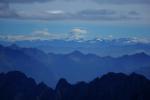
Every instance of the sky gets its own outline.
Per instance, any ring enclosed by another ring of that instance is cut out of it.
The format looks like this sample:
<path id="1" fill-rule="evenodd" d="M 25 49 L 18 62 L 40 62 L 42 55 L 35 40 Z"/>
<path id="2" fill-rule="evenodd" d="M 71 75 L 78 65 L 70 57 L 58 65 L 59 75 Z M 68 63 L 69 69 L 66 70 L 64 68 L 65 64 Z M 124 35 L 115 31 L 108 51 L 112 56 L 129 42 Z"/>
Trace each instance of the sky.
<path id="1" fill-rule="evenodd" d="M 44 40 L 55 39 L 72 39 L 76 40 L 83 39 L 88 40 L 86 39 L 101 38 L 136 38 L 150 40 L 150 11 L 149 13 L 150 7 L 150 0 L 0 0 L 0 39 L 7 40 L 31 40 L 40 39 Z"/>

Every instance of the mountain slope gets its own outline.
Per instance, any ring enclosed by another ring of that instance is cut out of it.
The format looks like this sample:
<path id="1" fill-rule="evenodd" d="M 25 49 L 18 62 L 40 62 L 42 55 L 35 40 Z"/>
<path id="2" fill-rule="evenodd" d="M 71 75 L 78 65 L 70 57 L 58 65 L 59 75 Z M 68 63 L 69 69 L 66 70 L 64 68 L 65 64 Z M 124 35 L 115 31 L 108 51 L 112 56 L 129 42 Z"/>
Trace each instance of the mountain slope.
<path id="1" fill-rule="evenodd" d="M 49 56 L 49 58 L 53 60 L 50 61 L 52 61 L 50 65 L 52 66 L 52 70 L 56 72 L 59 76 L 67 78 L 68 81 L 75 82 L 81 80 L 86 80 L 84 81 L 90 80 L 95 77 L 99 75 L 99 74 L 103 74 L 111 71 L 114 72 L 122 72 L 127 73 L 136 72 L 136 71 L 146 67 L 150 65 L 150 56 L 142 52 L 143 53 L 139 53 L 131 55 L 127 55 L 119 57 L 114 58 L 112 57 L 102 57 L 92 54 L 82 54 L 82 53 L 78 51 L 74 51 L 73 53 L 67 54 L 61 55 L 63 54 L 54 54 L 50 53 Z M 140 73 L 144 75 L 148 75 L 147 77 L 150 77 L 148 74 L 145 74 L 144 71 Z M 150 73 L 150 70 L 148 70 L 149 71 Z"/>
<path id="2" fill-rule="evenodd" d="M 58 89 L 56 88 L 57 93 L 59 93 L 58 97 L 59 95 L 61 99 L 62 100 L 102 100 L 140 100 L 149 100 L 150 96 L 150 81 L 148 80 L 144 77 L 140 75 L 134 73 L 128 76 L 124 74 L 120 73 L 109 73 L 99 78 L 97 78 L 89 83 L 87 83 L 81 82 L 72 86 L 68 85 L 67 86 L 68 82 L 65 86 L 61 80 L 58 84 Z M 60 87 L 61 85 L 59 84 L 62 84 L 62 87 Z"/>
<path id="3" fill-rule="evenodd" d="M 150 64 L 150 56 L 144 53 L 145 52 L 138 53 L 131 55 L 126 55 L 119 57 L 108 57 L 110 56 L 102 57 L 98 56 L 94 54 L 84 54 L 79 51 L 75 51 L 67 54 L 59 54 L 51 53 L 47 54 L 35 48 L 21 48 L 15 45 L 13 45 L 8 47 L 0 46 L 0 71 L 3 72 L 15 70 L 18 70 L 23 72 L 39 81 L 43 81 L 50 85 L 50 86 L 54 86 L 55 83 L 56 85 L 56 81 L 63 77 L 67 79 L 69 82 L 73 83 L 84 80 L 85 81 L 89 81 L 95 77 L 104 74 L 108 72 L 121 72 L 126 73 L 137 72 L 144 75 L 149 78 L 150 78 L 150 72 L 149 68 Z M 49 81 L 50 78 L 53 81 Z"/>
<path id="4" fill-rule="evenodd" d="M 37 57 L 38 51 L 37 53 L 31 49 L 28 50 L 28 52 L 31 51 L 29 52 L 34 52 L 34 55 L 36 55 L 36 58 L 31 55 L 27 54 L 28 53 L 23 51 L 27 49 L 12 47 L 6 47 L 0 46 L 0 66 L 1 72 L 6 72 L 16 70 L 21 71 L 30 76 L 31 76 L 37 80 L 35 81 L 43 81 L 47 83 L 48 84 L 53 85 L 55 84 L 55 80 L 54 76 L 51 71 L 49 67 L 44 63 L 38 60 L 37 61 L 38 57 L 38 55 Z M 53 81 L 49 81 L 50 78 Z"/>
<path id="5" fill-rule="evenodd" d="M 83 82 L 79 82 L 73 85 L 69 83 L 64 79 L 60 79 L 55 89 L 52 89 L 44 84 L 45 83 L 36 84 L 36 83 L 33 79 L 28 77 L 24 74 L 20 72 L 16 71 L 12 71 L 12 72 L 5 73 L 1 73 L 0 76 L 0 99 L 3 100 L 149 100 L 150 98 L 150 80 L 146 79 L 144 76 L 134 73 L 127 75 L 120 73 L 113 73 L 111 72 L 102 76 L 101 78 L 98 77 L 92 81 L 88 83 Z"/>
<path id="6" fill-rule="evenodd" d="M 55 90 L 53 90 L 45 85 L 46 84 L 40 83 L 41 84 L 36 84 L 36 83 L 33 79 L 28 77 L 24 74 L 20 72 L 16 71 L 12 71 L 14 72 L 9 72 L 5 74 L 4 73 L 0 74 L 0 99 L 3 100 L 51 100 L 49 99 L 56 100 L 52 98 L 55 98 L 54 91 Z"/>
<path id="7" fill-rule="evenodd" d="M 127 54 L 132 54 L 141 52 L 145 52 L 149 54 L 150 54 L 150 42 L 148 41 L 144 41 L 134 38 L 125 38 L 107 39 L 100 39 L 96 38 L 92 40 L 83 41 L 82 39 L 80 42 L 75 40 L 70 41 L 68 40 L 35 40 L 31 41 L 27 40 L 21 41 L 16 41 L 12 42 L 8 41 L 0 41 L 0 44 L 8 45 L 12 44 L 16 44 L 22 47 L 24 47 L 33 48 L 31 47 L 37 48 L 44 51 L 45 52 L 63 53 L 64 54 L 69 53 L 75 50 L 78 50 L 85 53 L 93 53 L 100 56 L 121 56 Z"/>

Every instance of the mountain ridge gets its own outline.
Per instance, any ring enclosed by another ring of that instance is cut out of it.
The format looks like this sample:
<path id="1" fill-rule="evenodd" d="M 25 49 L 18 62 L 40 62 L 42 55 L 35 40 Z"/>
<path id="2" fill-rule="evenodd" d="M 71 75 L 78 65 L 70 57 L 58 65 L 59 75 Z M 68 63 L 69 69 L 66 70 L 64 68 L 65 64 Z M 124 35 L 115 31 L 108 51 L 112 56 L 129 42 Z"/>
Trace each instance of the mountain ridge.
<path id="1" fill-rule="evenodd" d="M 42 51 L 35 48 L 22 48 L 18 46 L 14 48 L 11 48 L 11 46 L 7 47 L 0 45 L 0 66 L 1 72 L 5 72 L 15 70 L 23 71 L 23 72 L 39 81 L 43 81 L 49 84 L 56 84 L 56 80 L 57 81 L 62 77 L 66 78 L 69 82 L 74 83 L 81 80 L 88 81 L 92 79 L 101 73 L 102 74 L 104 74 L 111 71 L 114 72 L 123 72 L 129 74 L 127 73 L 137 72 L 144 75 L 149 78 L 150 78 L 150 74 L 147 74 L 150 72 L 149 68 L 150 62 L 150 56 L 147 54 L 142 52 L 131 55 L 127 55 L 119 57 L 109 57 L 111 56 L 101 57 L 91 53 L 89 54 L 83 53 L 79 51 L 72 52 L 68 54 L 62 54 L 48 53 L 48 54 Z M 50 77 L 52 78 L 53 76 L 54 81 L 48 82 L 47 81 Z M 139 70 L 143 69 L 142 70 L 142 71 Z"/>
<path id="2" fill-rule="evenodd" d="M 143 41 L 143 42 L 140 40 L 129 38 L 121 38 L 117 39 L 104 39 L 96 40 L 98 39 L 88 40 L 80 42 L 74 40 L 70 41 L 64 40 L 36 40 L 28 41 L 30 40 L 22 41 L 12 41 L 8 43 L 8 41 L 1 40 L 0 43 L 6 46 L 8 46 L 12 44 L 16 44 L 20 46 L 21 47 L 25 47 L 29 48 L 34 47 L 32 48 L 37 48 L 47 53 L 49 52 L 60 53 L 64 54 L 69 53 L 75 50 L 77 50 L 81 51 L 85 53 L 93 53 L 100 56 L 112 56 L 116 57 L 121 56 L 127 54 L 132 54 L 140 52 L 145 52 L 149 54 L 150 54 L 150 42 Z"/>
<path id="3" fill-rule="evenodd" d="M 99 99 L 108 100 L 149 100 L 150 98 L 150 80 L 149 80 L 142 75 L 141 75 L 134 73 L 127 75 L 122 73 L 118 73 L 110 72 L 87 83 L 83 82 L 79 82 L 75 84 L 71 84 L 69 83 L 64 79 L 60 79 L 55 88 L 53 89 L 47 86 L 45 83 L 41 82 L 37 84 L 33 79 L 27 76 L 23 73 L 19 71 L 13 71 L 5 73 L 0 73 L 0 99 L 5 100 L 94 100 L 101 100 Z"/>

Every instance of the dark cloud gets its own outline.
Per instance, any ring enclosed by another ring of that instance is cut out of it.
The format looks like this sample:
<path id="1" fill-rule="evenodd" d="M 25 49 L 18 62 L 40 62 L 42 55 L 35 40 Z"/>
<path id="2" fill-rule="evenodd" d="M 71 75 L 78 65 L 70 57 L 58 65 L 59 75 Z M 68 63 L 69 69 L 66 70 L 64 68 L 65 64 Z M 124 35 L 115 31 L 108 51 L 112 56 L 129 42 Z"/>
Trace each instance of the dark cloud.
<path id="1" fill-rule="evenodd" d="M 137 16 L 141 14 L 136 11 L 131 11 L 127 13 L 130 15 Z"/>
<path id="2" fill-rule="evenodd" d="M 25 19 L 42 20 L 75 20 L 92 21 L 108 21 L 125 20 L 135 20 L 139 19 L 139 15 L 137 13 L 137 16 L 135 11 L 133 11 L 123 15 L 118 14 L 116 11 L 108 9 L 95 9 L 85 10 L 78 12 L 74 13 L 70 13 L 58 11 L 46 12 L 37 13 L 37 12 L 28 13 L 28 14 L 23 13 L 19 13 L 15 11 L 10 9 L 8 4 L 3 5 L 5 4 L 2 5 L 1 3 L 0 8 L 0 18 L 10 18 Z"/>
<path id="3" fill-rule="evenodd" d="M 116 13 L 115 11 L 104 9 L 98 9 L 90 10 L 92 9 L 88 10 L 84 10 L 78 13 L 80 15 L 94 15 L 98 16 L 105 15 L 112 15 Z"/>
<path id="4" fill-rule="evenodd" d="M 6 9 L 10 7 L 9 6 L 7 3 L 0 3 L 0 10 Z"/>
<path id="5" fill-rule="evenodd" d="M 87 0 L 85 1 L 96 2 L 100 4 L 150 4 L 150 0 Z M 64 1 L 68 2 L 81 1 L 81 0 L 0 0 L 0 3 L 28 3 L 41 2 L 42 4 L 42 2 L 57 1 Z M 83 0 L 84 1 L 86 0 Z"/>
<path id="6" fill-rule="evenodd" d="M 102 4 L 150 4 L 150 0 L 81 0 L 83 1 L 87 1 L 96 2 Z M 78 1 L 82 1 L 80 0 L 63 0 L 65 1 L 69 2 L 67 1 L 71 2 Z M 60 0 L 58 0 L 58 1 L 59 1 Z"/>
<path id="7" fill-rule="evenodd" d="M 101 4 L 106 4 L 104 3 L 109 4 L 107 3 L 114 4 L 150 4 L 150 0 L 92 0 L 94 1 Z"/>
<path id="8" fill-rule="evenodd" d="M 75 17 L 78 19 L 87 20 L 108 20 L 109 18 L 108 17 L 112 18 L 113 14 L 114 16 L 116 12 L 111 10 L 103 9 L 98 9 L 94 10 L 84 10 L 77 13 L 76 13 Z"/>
<path id="9" fill-rule="evenodd" d="M 0 0 L 0 3 L 28 3 L 41 2 L 45 2 L 52 1 L 54 0 Z"/>
<path id="10" fill-rule="evenodd" d="M 19 17 L 17 13 L 15 12 L 17 11 L 15 11 L 11 9 L 10 10 L 9 4 L 5 3 L 0 3 L 0 18 L 18 18 Z"/>
<path id="11" fill-rule="evenodd" d="M 128 14 L 121 15 L 115 11 L 114 10 L 106 9 L 97 9 L 95 10 L 84 10 L 79 12 L 75 14 L 73 18 L 75 19 L 82 20 L 89 20 L 94 21 L 98 20 L 102 21 L 102 20 L 106 21 L 121 20 L 134 20 L 139 19 L 138 15 L 133 17 L 134 16 L 132 16 Z"/>

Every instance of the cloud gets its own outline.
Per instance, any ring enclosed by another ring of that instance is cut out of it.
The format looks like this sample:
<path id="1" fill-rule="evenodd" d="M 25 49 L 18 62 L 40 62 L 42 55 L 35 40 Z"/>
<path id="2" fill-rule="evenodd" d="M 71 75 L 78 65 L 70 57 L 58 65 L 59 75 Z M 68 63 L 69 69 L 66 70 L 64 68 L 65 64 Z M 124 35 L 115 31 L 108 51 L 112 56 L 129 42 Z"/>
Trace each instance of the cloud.
<path id="1" fill-rule="evenodd" d="M 131 11 L 127 13 L 130 15 L 137 16 L 141 14 L 136 11 Z"/>
<path id="2" fill-rule="evenodd" d="M 76 14 L 76 18 L 80 20 L 99 21 L 97 20 L 102 21 L 116 21 L 119 20 L 117 21 L 124 20 L 136 20 L 141 18 L 137 15 L 138 16 L 131 16 L 131 14 L 121 14 L 116 11 L 109 9 L 91 9 L 89 10 L 85 10 L 81 11 Z"/>
<path id="3" fill-rule="evenodd" d="M 90 37 L 90 38 L 88 37 L 89 33 L 88 30 L 81 28 L 73 28 L 69 31 L 71 32 L 65 33 L 53 33 L 49 32 L 47 28 L 40 30 L 36 30 L 29 34 L 7 34 L 9 35 L 0 34 L 0 40 L 5 41 L 22 41 L 26 40 L 30 41 L 37 40 L 65 40 L 70 41 L 74 40 L 79 42 L 84 41 L 91 40 L 90 42 L 92 43 L 96 42 L 92 40 L 104 41 L 103 40 L 111 41 L 113 40 L 122 42 L 126 44 L 137 43 L 150 43 L 150 40 L 146 38 L 135 37 L 125 38 L 116 38 L 116 37 L 112 35 L 108 35 L 104 37 L 94 36 L 96 37 Z"/>
<path id="4" fill-rule="evenodd" d="M 89 2 L 95 2 L 100 4 L 150 4 L 150 0 L 86 0 L 86 1 L 89 1 Z M 42 2 L 50 2 L 50 1 L 64 1 L 64 2 L 75 2 L 75 1 L 81 1 L 81 0 L 0 0 L 0 3 L 35 3 L 36 2 L 42 3 Z M 85 0 L 82 0 L 82 1 L 85 1 Z"/>
<path id="5" fill-rule="evenodd" d="M 72 13 L 67 13 L 60 10 L 48 10 L 44 11 L 40 12 L 42 11 L 37 12 L 39 11 L 35 12 L 27 12 L 19 11 L 21 12 L 16 12 L 19 17 L 18 19 L 26 19 L 31 20 L 29 19 L 34 20 L 51 20 L 49 21 L 56 20 L 64 20 L 72 18 L 72 15 L 69 15 Z"/>
<path id="6" fill-rule="evenodd" d="M 4 3 L 0 3 L 0 9 L 4 9 L 8 8 L 8 4 Z"/>
<path id="7" fill-rule="evenodd" d="M 13 35 L 0 35 L 0 40 L 15 41 L 30 40 L 53 40 L 57 39 L 62 40 L 74 40 L 85 39 L 86 33 L 87 35 L 87 30 L 82 29 L 78 28 L 74 28 L 68 33 L 51 33 L 47 30 L 49 29 L 38 30 L 34 31 L 30 34 L 21 34 L 17 35 L 19 34 Z"/>
<path id="8" fill-rule="evenodd" d="M 150 0 L 93 0 L 96 2 L 100 4 L 150 4 Z"/>
<path id="9" fill-rule="evenodd" d="M 116 11 L 109 9 L 88 9 L 76 12 L 75 13 L 67 12 L 60 10 L 48 10 L 40 12 L 36 11 L 38 12 L 25 12 L 21 11 L 16 12 L 16 11 L 10 9 L 8 4 L 6 7 L 2 5 L 1 4 L 0 14 L 0 18 L 9 18 L 24 19 L 41 20 L 51 20 L 49 21 L 54 20 L 75 20 L 92 21 L 113 21 L 120 20 L 118 21 L 123 20 L 135 20 L 140 19 L 139 14 L 135 14 L 137 13 L 134 11 L 130 12 L 127 14 L 120 14 Z M 135 16 L 132 16 L 133 15 Z"/>
<path id="10" fill-rule="evenodd" d="M 1 35 L 0 33 L 0 40 L 5 41 L 11 41 L 9 42 L 18 41 L 22 41 L 26 40 L 30 41 L 37 40 L 65 40 L 70 41 L 74 40 L 79 42 L 92 40 L 89 42 L 94 43 L 95 43 L 95 40 L 102 41 L 104 40 L 109 41 L 117 41 L 122 42 L 126 44 L 139 43 L 146 43 L 144 44 L 150 43 L 150 40 L 145 38 L 136 37 L 128 38 L 116 38 L 111 35 L 109 35 L 105 37 L 98 37 L 96 36 L 93 41 L 93 38 L 88 38 L 87 40 L 88 31 L 84 29 L 78 28 L 74 28 L 68 33 L 52 33 L 48 32 L 48 29 L 38 30 L 37 30 L 30 34 L 21 34 L 17 35 L 19 34 L 13 35 Z"/>
<path id="11" fill-rule="evenodd" d="M 85 38 L 87 33 L 88 33 L 88 31 L 84 29 L 77 28 L 73 28 L 70 33 L 68 39 L 71 40 L 80 40 Z"/>
<path id="12" fill-rule="evenodd" d="M 82 0 L 85 1 L 89 1 L 96 2 L 100 4 L 150 4 L 150 0 Z M 68 1 L 72 2 L 77 1 L 82 1 L 80 0 L 63 0 L 65 1 L 69 2 Z"/>
<path id="13" fill-rule="evenodd" d="M 44 29 L 42 30 L 37 30 L 32 33 L 32 36 L 34 36 L 37 37 L 35 36 L 41 37 L 45 37 L 50 36 L 50 32 L 49 34 L 48 29 Z"/>
<path id="14" fill-rule="evenodd" d="M 115 11 L 106 9 L 89 9 L 81 11 L 77 14 L 86 15 L 112 15 L 116 13 Z"/>
<path id="15" fill-rule="evenodd" d="M 145 44 L 150 43 L 150 40 L 144 38 L 132 37 L 134 38 L 129 38 L 124 42 L 128 44 L 135 43 L 147 43 Z"/>
<path id="16" fill-rule="evenodd" d="M 108 19 L 106 20 L 110 19 L 108 17 L 112 18 L 113 16 L 113 14 L 114 16 L 116 12 L 111 10 L 105 9 L 89 9 L 81 11 L 76 14 L 76 18 L 78 18 L 84 20 L 103 20 Z"/>
<path id="17" fill-rule="evenodd" d="M 10 9 L 9 5 L 6 3 L 0 3 L 0 18 L 18 18 L 19 16 L 18 15 L 14 10 Z"/>
<path id="18" fill-rule="evenodd" d="M 48 29 L 45 29 L 41 30 L 37 30 L 33 32 L 30 34 L 21 34 L 17 35 L 19 34 L 13 35 L 0 35 L 0 39 L 3 40 L 11 41 L 15 41 L 30 40 L 40 40 L 38 39 L 43 40 L 47 40 L 58 39 L 63 38 L 62 35 L 60 35 L 48 32 Z"/>
<path id="19" fill-rule="evenodd" d="M 139 15 L 135 16 L 131 16 L 131 14 L 128 14 L 124 13 L 120 14 L 119 12 L 109 9 L 87 9 L 89 10 L 84 10 L 77 13 L 76 13 L 75 17 L 76 15 L 75 19 L 82 20 L 87 20 L 91 21 L 89 20 L 94 21 L 115 21 L 119 20 L 117 21 L 124 20 L 135 20 L 140 19 Z"/>
<path id="20" fill-rule="evenodd" d="M 0 0 L 0 3 L 28 3 L 41 2 L 45 2 L 54 1 L 52 0 Z"/>
<path id="21" fill-rule="evenodd" d="M 86 34 L 87 32 L 87 30 L 78 28 L 73 28 L 75 29 L 72 29 L 71 33 L 75 33 Z"/>

